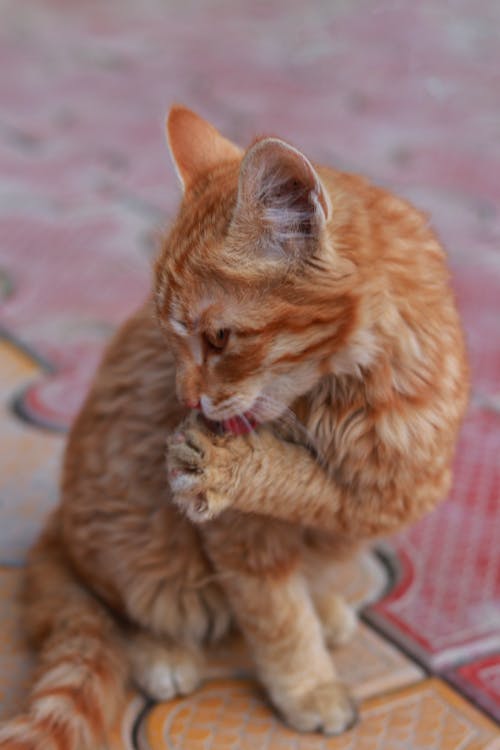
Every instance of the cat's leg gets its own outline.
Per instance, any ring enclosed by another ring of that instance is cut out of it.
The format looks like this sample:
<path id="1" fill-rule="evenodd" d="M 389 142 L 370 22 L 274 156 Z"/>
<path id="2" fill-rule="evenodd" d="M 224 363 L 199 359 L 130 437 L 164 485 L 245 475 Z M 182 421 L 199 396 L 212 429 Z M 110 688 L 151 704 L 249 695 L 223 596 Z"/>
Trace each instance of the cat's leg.
<path id="1" fill-rule="evenodd" d="M 343 645 L 349 641 L 355 633 L 358 622 L 356 613 L 353 607 L 348 604 L 344 597 L 337 593 L 338 581 L 338 566 L 354 555 L 359 549 L 359 545 L 342 537 L 327 534 L 316 530 L 308 529 L 304 535 L 304 547 L 302 557 L 302 568 L 307 579 L 310 594 L 322 626 L 323 634 L 325 641 L 329 647 L 335 647 Z"/>
<path id="2" fill-rule="evenodd" d="M 174 492 L 173 499 L 194 523 L 202 523 L 215 518 L 229 507 L 247 514 L 259 514 L 336 534 L 346 533 L 362 540 L 393 532 L 432 509 L 449 488 L 450 470 L 439 465 L 436 469 L 411 482 L 404 480 L 401 485 L 376 473 L 376 481 L 353 484 L 338 481 L 305 447 L 281 440 L 270 429 L 262 428 L 256 433 L 242 436 L 214 435 L 201 424 L 187 423 L 168 440 L 168 468 L 170 484 Z"/>
<path id="3" fill-rule="evenodd" d="M 202 529 L 206 547 L 223 581 L 236 618 L 252 650 L 259 675 L 272 701 L 288 723 L 300 731 L 321 731 L 327 734 L 339 734 L 355 723 L 356 713 L 354 705 L 344 687 L 338 680 L 333 663 L 324 643 L 321 627 L 308 591 L 307 583 L 300 570 L 300 532 L 289 525 L 258 517 L 243 517 L 236 513 L 228 512 Z"/>
<path id="4" fill-rule="evenodd" d="M 140 689 L 149 697 L 157 701 L 169 700 L 178 695 L 187 695 L 197 688 L 201 679 L 201 671 L 203 663 L 203 655 L 200 649 L 163 638 L 159 638 L 145 631 L 127 634 L 125 645 L 131 668 L 131 676 L 136 685 Z"/>
<path id="5" fill-rule="evenodd" d="M 332 648 L 343 645 L 349 642 L 353 636 L 356 630 L 358 622 L 356 612 L 346 601 L 342 596 L 337 594 L 332 591 L 321 591 L 315 587 L 311 587 L 310 592 L 315 608 L 321 623 L 323 636 L 327 645 Z"/>
<path id="6" fill-rule="evenodd" d="M 73 529 L 71 537 L 79 540 L 78 544 L 73 543 L 71 548 L 72 562 L 82 580 L 116 611 L 129 621 L 146 630 L 176 642 L 194 646 L 219 640 L 230 629 L 231 613 L 227 598 L 215 577 L 213 567 L 203 550 L 198 530 L 180 514 L 178 510 L 164 496 L 156 509 L 136 508 L 123 502 L 113 516 L 109 513 L 104 525 L 97 512 L 87 519 L 82 533 L 79 526 Z M 100 554 L 92 554 L 96 548 Z"/>

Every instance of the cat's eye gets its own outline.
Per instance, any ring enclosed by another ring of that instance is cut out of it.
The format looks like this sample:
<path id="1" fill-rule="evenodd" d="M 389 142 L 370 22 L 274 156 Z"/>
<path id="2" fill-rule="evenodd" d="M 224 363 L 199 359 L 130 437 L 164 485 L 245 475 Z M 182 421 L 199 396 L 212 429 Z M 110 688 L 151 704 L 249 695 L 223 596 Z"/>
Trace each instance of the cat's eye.
<path id="1" fill-rule="evenodd" d="M 230 333 L 229 329 L 219 329 L 213 332 L 205 332 L 203 335 L 205 341 L 210 350 L 218 353 L 222 353 L 226 347 L 229 339 Z"/>

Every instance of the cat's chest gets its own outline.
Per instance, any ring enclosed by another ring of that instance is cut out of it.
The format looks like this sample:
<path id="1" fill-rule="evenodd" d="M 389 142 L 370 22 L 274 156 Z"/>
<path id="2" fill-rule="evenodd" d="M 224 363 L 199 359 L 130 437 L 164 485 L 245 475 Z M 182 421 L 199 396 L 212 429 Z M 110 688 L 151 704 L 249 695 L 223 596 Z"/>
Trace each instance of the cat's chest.
<path id="1" fill-rule="evenodd" d="M 356 402 L 352 404 L 337 407 L 329 405 L 322 413 L 316 413 L 313 419 L 306 423 L 307 432 L 311 437 L 318 457 L 330 471 L 336 472 L 342 469 L 358 451 L 361 444 L 367 440 L 368 424 L 366 407 Z"/>

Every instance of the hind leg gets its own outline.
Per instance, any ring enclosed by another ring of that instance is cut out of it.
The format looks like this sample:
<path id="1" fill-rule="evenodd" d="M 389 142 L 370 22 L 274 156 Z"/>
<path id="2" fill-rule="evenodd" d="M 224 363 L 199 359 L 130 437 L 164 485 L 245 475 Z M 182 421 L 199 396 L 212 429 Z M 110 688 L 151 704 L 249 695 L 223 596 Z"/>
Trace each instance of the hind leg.
<path id="1" fill-rule="evenodd" d="M 169 700 L 178 695 L 186 695 L 194 691 L 198 686 L 201 680 L 201 671 L 203 663 L 203 656 L 201 650 L 195 647 L 182 644 L 159 638 L 145 632 L 139 632 L 128 638 L 126 648 L 130 663 L 132 678 L 136 685 L 140 689 L 149 697 L 157 701 Z"/>
<path id="2" fill-rule="evenodd" d="M 322 592 L 310 587 L 310 592 L 316 612 L 320 620 L 322 628 L 323 636 L 327 645 L 332 648 L 346 644 L 352 637 L 356 630 L 358 622 L 355 610 L 347 603 L 343 597 L 331 591 Z"/>
<path id="3" fill-rule="evenodd" d="M 80 577 L 125 619 L 142 629 L 173 641 L 196 645 L 215 641 L 224 635 L 230 626 L 231 614 L 227 598 L 217 580 L 214 570 L 203 549 L 197 529 L 163 498 L 156 509 L 141 508 L 139 512 L 133 506 L 121 508 L 120 513 L 100 526 L 92 519 L 88 520 L 84 535 L 77 527 L 72 534 L 85 540 L 80 545 L 73 545 L 75 557 L 72 561 Z M 99 555 L 95 555 L 92 544 L 99 548 Z"/>
<path id="4" fill-rule="evenodd" d="M 336 591 L 338 583 L 337 565 L 351 556 L 359 549 L 341 538 L 336 538 L 318 531 L 308 530 L 304 540 L 303 568 L 308 584 L 309 592 L 322 627 L 323 636 L 328 646 L 333 647 L 344 645 L 351 639 L 357 627 L 357 616 L 353 607 L 340 595 Z"/>

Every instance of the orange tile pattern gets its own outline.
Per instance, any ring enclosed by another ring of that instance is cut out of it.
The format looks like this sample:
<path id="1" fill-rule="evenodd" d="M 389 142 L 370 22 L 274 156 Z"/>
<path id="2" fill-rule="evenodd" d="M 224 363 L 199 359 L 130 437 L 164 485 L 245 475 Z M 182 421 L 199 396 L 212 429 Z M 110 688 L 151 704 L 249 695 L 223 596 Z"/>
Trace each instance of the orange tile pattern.
<path id="1" fill-rule="evenodd" d="M 61 435 L 34 429 L 16 417 L 9 408 L 13 395 L 40 375 L 40 367 L 32 358 L 14 344 L 0 336 L 0 382 L 2 393 L 0 408 L 0 474 L 1 482 L 0 565 L 13 565 L 22 561 L 27 548 L 38 531 L 43 519 L 58 497 L 58 471 L 63 442 Z"/>
<path id="2" fill-rule="evenodd" d="M 334 738 L 298 734 L 284 727 L 269 708 L 255 684 L 250 682 L 223 682 L 207 685 L 190 699 L 178 699 L 169 704 L 154 707 L 143 721 L 139 733 L 141 750 L 210 750 L 255 750 L 259 748 L 270 750 L 498 750 L 500 739 L 495 726 L 467 704 L 443 683 L 435 678 L 388 696 L 367 701 L 361 708 L 361 720 L 355 728 L 340 737 Z"/>

